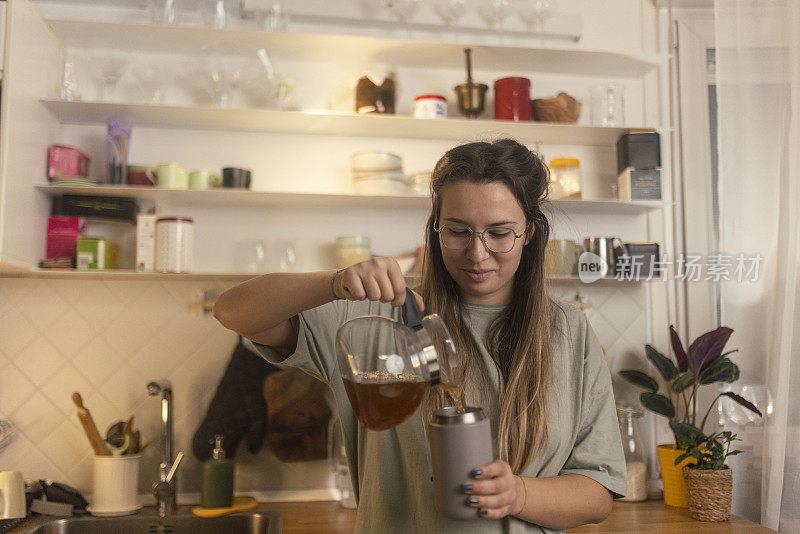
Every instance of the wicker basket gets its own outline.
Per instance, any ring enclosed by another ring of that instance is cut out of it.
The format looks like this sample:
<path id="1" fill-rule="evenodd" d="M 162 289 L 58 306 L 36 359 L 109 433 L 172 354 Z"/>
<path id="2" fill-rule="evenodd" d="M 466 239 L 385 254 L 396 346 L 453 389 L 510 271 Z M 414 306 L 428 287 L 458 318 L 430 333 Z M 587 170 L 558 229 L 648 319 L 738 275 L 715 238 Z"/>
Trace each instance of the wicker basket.
<path id="1" fill-rule="evenodd" d="M 689 507 L 690 515 L 695 519 L 702 521 L 717 522 L 726 521 L 730 518 L 732 498 L 732 474 L 731 469 L 717 470 L 701 470 L 684 467 L 683 472 L 688 492 Z"/>
<path id="2" fill-rule="evenodd" d="M 578 121 L 582 107 L 581 103 L 566 93 L 562 92 L 555 97 L 547 99 L 534 99 L 531 103 L 533 120 L 538 121 L 552 122 L 575 123 Z"/>

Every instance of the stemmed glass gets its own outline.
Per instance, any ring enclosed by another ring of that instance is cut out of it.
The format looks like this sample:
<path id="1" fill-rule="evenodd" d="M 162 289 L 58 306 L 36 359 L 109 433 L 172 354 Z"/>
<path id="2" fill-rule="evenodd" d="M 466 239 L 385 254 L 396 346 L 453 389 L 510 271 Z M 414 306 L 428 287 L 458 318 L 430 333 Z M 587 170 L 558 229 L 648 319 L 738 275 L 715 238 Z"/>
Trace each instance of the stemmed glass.
<path id="1" fill-rule="evenodd" d="M 555 12 L 557 4 L 556 0 L 516 0 L 516 9 L 521 19 L 525 22 L 528 27 L 533 29 L 541 34 L 544 32 L 544 24 Z"/>
<path id="2" fill-rule="evenodd" d="M 231 103 L 231 94 L 240 81 L 242 73 L 241 69 L 237 68 L 229 58 L 225 58 L 215 52 L 206 52 L 204 59 L 194 58 L 190 60 L 184 70 L 182 79 L 190 86 L 201 101 L 210 98 L 212 105 L 219 107 L 229 107 Z"/>
<path id="3" fill-rule="evenodd" d="M 129 65 L 125 58 L 117 56 L 98 56 L 93 58 L 91 63 L 95 79 L 100 83 L 99 98 L 100 101 L 109 101 L 119 81 L 126 72 Z"/>
<path id="4" fill-rule="evenodd" d="M 153 104 L 163 104 L 164 100 L 164 87 L 171 81 L 172 77 L 173 69 L 165 66 L 156 66 L 144 64 L 132 66 L 132 74 L 137 81 L 146 102 Z"/>
<path id="5" fill-rule="evenodd" d="M 479 15 L 487 25 L 488 27 L 493 28 L 501 25 L 511 12 L 512 8 L 511 0 L 475 0 L 477 11 Z"/>
<path id="6" fill-rule="evenodd" d="M 243 70 L 242 89 L 249 105 L 257 107 L 284 109 L 287 104 L 292 88 L 291 82 L 275 71 L 266 49 L 257 49 L 256 55 L 259 61 L 250 60 Z"/>

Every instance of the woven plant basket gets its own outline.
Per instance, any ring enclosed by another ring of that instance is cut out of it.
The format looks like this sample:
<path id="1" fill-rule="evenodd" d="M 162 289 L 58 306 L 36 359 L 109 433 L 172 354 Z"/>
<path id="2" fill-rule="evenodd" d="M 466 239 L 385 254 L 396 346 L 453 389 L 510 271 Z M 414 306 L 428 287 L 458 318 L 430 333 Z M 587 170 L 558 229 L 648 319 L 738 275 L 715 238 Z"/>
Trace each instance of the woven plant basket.
<path id="1" fill-rule="evenodd" d="M 731 469 L 717 470 L 701 470 L 684 467 L 683 472 L 687 488 L 690 514 L 693 518 L 701 521 L 716 522 L 726 521 L 730 518 L 732 498 L 732 474 Z"/>

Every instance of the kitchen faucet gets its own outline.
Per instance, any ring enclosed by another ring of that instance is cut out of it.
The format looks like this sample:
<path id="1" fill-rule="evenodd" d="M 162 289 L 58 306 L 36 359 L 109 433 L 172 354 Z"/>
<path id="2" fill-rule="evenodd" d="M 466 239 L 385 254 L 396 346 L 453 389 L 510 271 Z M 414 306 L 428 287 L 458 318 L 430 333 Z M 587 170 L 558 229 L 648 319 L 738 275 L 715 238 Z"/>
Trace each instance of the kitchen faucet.
<path id="1" fill-rule="evenodd" d="M 160 517 L 166 517 L 174 512 L 176 505 L 176 484 L 175 473 L 183 457 L 183 452 L 178 453 L 173 464 L 172 456 L 174 440 L 173 429 L 172 390 L 171 385 L 166 379 L 159 382 L 153 381 L 147 384 L 148 396 L 161 395 L 161 422 L 160 443 L 162 458 L 159 468 L 159 480 L 153 484 L 153 493 L 157 500 Z"/>

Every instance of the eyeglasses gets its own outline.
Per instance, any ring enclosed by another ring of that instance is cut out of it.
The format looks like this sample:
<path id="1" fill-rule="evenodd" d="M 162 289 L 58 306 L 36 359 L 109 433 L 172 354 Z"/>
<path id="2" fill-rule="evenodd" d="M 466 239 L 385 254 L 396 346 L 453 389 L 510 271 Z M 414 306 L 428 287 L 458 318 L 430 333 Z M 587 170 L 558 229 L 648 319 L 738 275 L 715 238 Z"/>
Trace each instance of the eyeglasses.
<path id="1" fill-rule="evenodd" d="M 516 240 L 525 234 L 521 234 L 517 235 L 513 229 L 505 227 L 491 227 L 487 228 L 482 232 L 475 232 L 469 226 L 447 224 L 435 229 L 440 235 L 443 246 L 449 249 L 458 250 L 463 250 L 467 248 L 475 235 L 479 235 L 487 249 L 492 252 L 499 253 L 506 253 L 511 251 L 515 245 Z"/>

